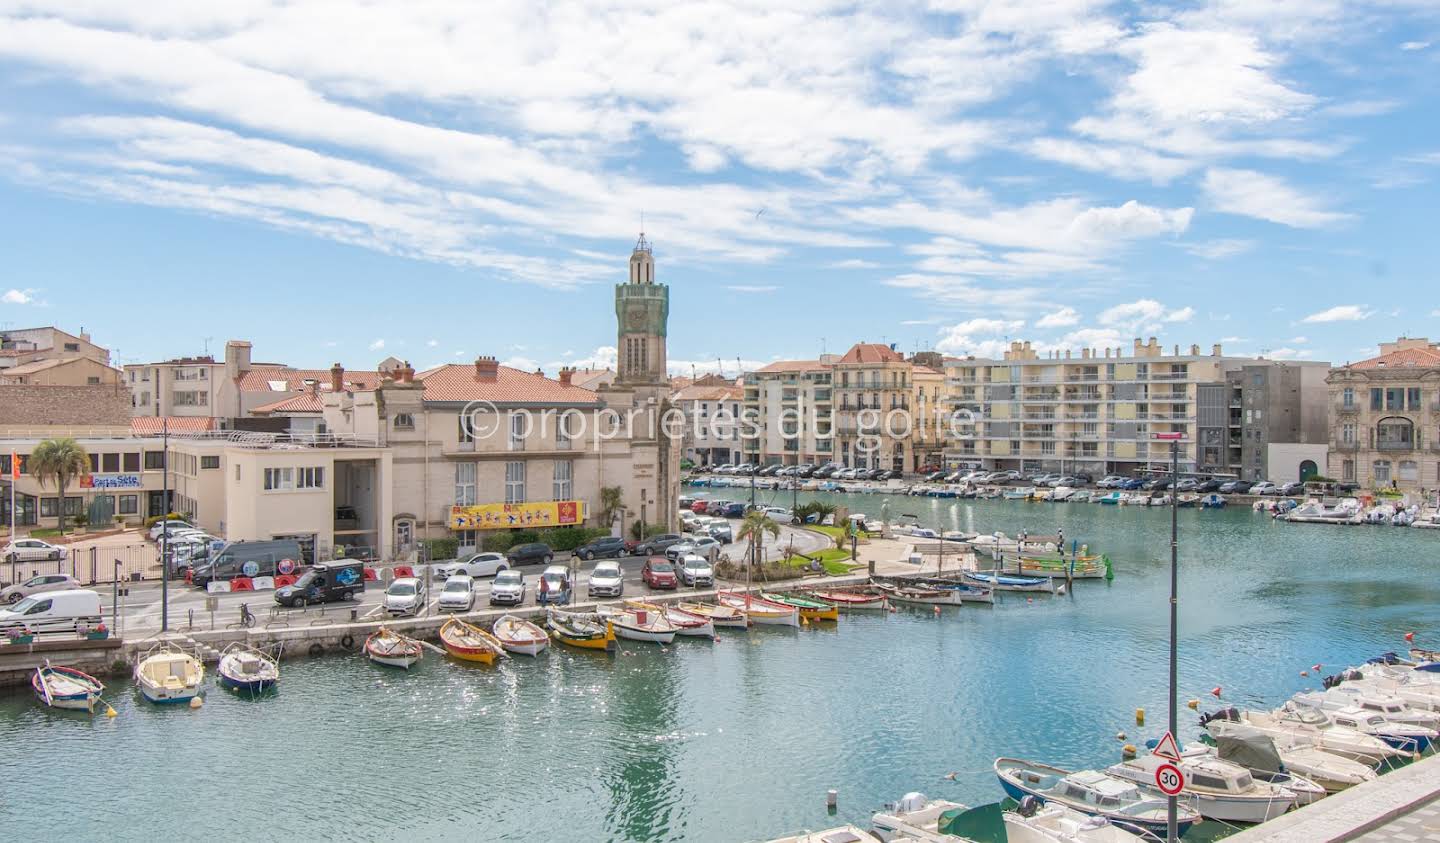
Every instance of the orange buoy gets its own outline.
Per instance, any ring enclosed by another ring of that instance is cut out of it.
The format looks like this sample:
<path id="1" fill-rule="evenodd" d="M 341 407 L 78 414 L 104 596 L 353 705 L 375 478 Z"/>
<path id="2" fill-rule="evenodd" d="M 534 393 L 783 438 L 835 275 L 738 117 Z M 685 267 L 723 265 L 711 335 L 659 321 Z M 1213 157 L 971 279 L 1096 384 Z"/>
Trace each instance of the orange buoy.
<path id="1" fill-rule="evenodd" d="M 1220 686 L 1216 686 L 1216 687 L 1212 689 L 1210 693 L 1217 698 L 1220 698 L 1222 690 Z"/>

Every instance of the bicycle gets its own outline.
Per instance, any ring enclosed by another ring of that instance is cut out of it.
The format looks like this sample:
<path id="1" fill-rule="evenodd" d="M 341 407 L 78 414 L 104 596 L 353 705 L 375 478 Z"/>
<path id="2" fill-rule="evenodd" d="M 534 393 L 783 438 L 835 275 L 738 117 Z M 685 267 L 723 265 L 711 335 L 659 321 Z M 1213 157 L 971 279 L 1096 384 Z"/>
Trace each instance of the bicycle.
<path id="1" fill-rule="evenodd" d="M 253 627 L 256 623 L 256 617 L 249 611 L 248 604 L 242 603 L 239 608 L 240 614 L 239 624 L 241 628 L 248 628 Z"/>

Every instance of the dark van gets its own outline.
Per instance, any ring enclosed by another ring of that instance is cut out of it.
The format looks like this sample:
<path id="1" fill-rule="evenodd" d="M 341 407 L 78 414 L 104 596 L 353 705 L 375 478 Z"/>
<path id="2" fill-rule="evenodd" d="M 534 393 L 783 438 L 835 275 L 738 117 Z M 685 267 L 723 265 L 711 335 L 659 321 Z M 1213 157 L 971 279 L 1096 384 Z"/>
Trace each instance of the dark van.
<path id="1" fill-rule="evenodd" d="M 192 584 L 204 588 L 210 581 L 227 581 L 240 577 L 274 577 L 277 573 L 277 567 L 284 559 L 298 567 L 303 559 L 298 542 L 294 540 L 268 540 L 264 541 L 236 541 L 227 543 L 220 550 L 212 552 L 208 560 L 193 569 Z"/>
<path id="2" fill-rule="evenodd" d="M 364 593 L 364 562 L 352 560 L 336 560 L 331 562 L 319 563 L 305 570 L 293 585 L 284 586 L 276 590 L 274 596 L 277 604 L 298 607 L 311 603 L 334 602 L 349 599 L 354 595 Z"/>

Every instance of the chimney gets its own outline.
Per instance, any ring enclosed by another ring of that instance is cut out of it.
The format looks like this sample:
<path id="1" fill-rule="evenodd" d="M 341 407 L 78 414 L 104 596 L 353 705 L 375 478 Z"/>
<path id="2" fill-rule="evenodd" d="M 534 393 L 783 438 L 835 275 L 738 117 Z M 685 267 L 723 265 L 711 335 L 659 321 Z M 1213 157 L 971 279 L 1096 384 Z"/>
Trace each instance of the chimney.
<path id="1" fill-rule="evenodd" d="M 492 356 L 478 356 L 474 363 L 476 380 L 481 381 L 495 382 L 498 378 L 498 362 L 496 358 Z"/>
<path id="2" fill-rule="evenodd" d="M 1189 351 L 1190 356 L 1199 356 L 1200 350 L 1198 344 L 1192 344 Z"/>
<path id="3" fill-rule="evenodd" d="M 226 343 L 225 352 L 225 365 L 226 377 L 232 381 L 251 369 L 251 342 L 239 340 L 231 340 Z"/>
<path id="4" fill-rule="evenodd" d="M 1144 344 L 1140 338 L 1135 338 L 1133 342 L 1134 352 L 1135 357 L 1141 356 L 1141 352 L 1144 346 Z"/>
<path id="5" fill-rule="evenodd" d="M 307 384 L 309 391 L 312 396 L 317 396 L 319 391 L 319 379 L 311 379 Z"/>
<path id="6" fill-rule="evenodd" d="M 1212 356 L 1217 357 L 1222 356 L 1222 348 L 1221 344 L 1217 343 L 1212 345 Z"/>
<path id="7" fill-rule="evenodd" d="M 1067 360 L 1071 358 L 1071 351 L 1067 348 L 1064 352 L 1064 358 Z"/>
<path id="8" fill-rule="evenodd" d="M 339 393 L 344 391 L 344 377 L 345 371 L 339 362 L 333 364 L 330 370 L 331 378 L 331 387 L 333 392 Z"/>
<path id="9" fill-rule="evenodd" d="M 572 384 L 572 380 L 575 369 L 567 366 L 560 369 L 558 377 L 560 383 L 568 386 Z"/>
<path id="10" fill-rule="evenodd" d="M 413 383 L 415 371 L 407 359 L 397 369 L 397 378 L 398 382 L 406 384 Z"/>

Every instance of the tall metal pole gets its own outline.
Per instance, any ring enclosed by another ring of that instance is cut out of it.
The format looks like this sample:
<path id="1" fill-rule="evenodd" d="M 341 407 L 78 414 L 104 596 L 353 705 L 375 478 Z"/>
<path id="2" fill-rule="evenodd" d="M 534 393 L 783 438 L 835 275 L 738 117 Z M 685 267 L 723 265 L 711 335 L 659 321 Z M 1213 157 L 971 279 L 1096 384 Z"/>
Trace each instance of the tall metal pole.
<path id="1" fill-rule="evenodd" d="M 1178 506 L 1174 485 L 1178 474 L 1179 439 L 1171 439 L 1172 468 L 1171 497 L 1172 532 L 1171 541 L 1170 626 L 1169 675 L 1169 732 L 1173 737 L 1177 732 L 1177 654 L 1178 562 Z M 1179 840 L 1177 818 L 1177 796 L 1170 796 L 1168 800 L 1167 817 L 1167 840 L 1174 843 Z"/>
<path id="2" fill-rule="evenodd" d="M 162 514 L 161 553 L 162 583 L 162 604 L 161 633 L 168 632 L 168 581 L 169 577 L 168 542 L 168 518 L 170 507 L 168 476 L 168 416 L 162 419 L 162 509 L 166 510 Z"/>
<path id="3" fill-rule="evenodd" d="M 10 519 L 9 540 L 12 542 L 16 541 L 16 487 L 18 483 L 19 471 L 19 457 L 17 452 L 11 451 L 10 480 Z M 11 584 L 16 583 L 16 557 L 12 554 L 11 564 L 12 568 L 11 575 Z"/>

